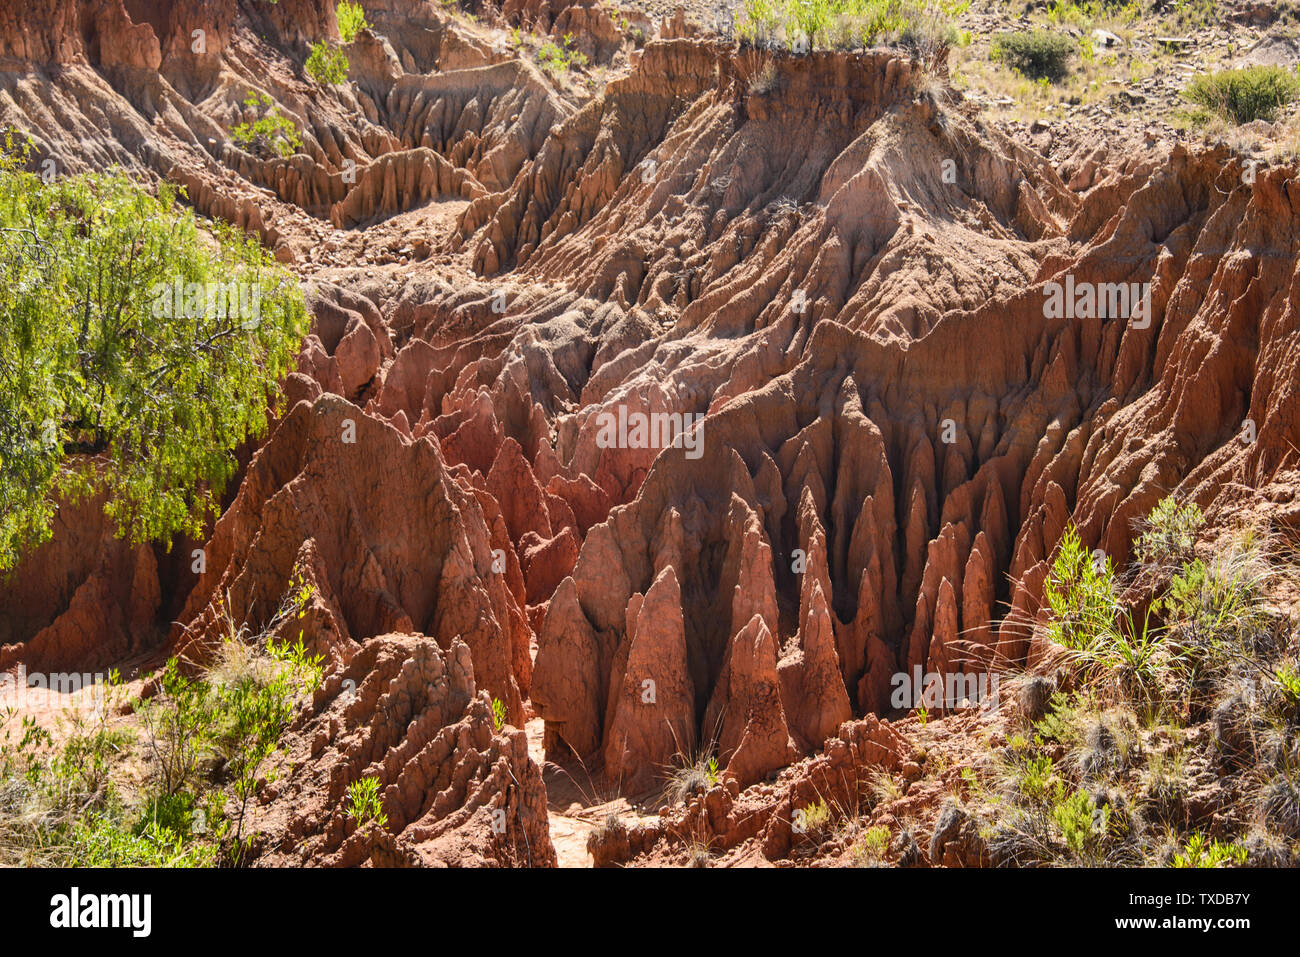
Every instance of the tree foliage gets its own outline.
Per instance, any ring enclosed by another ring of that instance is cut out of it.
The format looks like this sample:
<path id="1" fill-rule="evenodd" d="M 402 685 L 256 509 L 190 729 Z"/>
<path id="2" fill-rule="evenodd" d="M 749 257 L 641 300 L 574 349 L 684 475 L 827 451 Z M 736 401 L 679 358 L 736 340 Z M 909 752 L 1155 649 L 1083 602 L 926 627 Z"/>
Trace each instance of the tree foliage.
<path id="1" fill-rule="evenodd" d="M 301 290 L 256 241 L 226 225 L 204 223 L 178 202 L 181 190 L 163 183 L 154 197 L 118 172 L 68 176 L 47 183 L 26 169 L 28 151 L 8 138 L 0 152 L 0 572 L 14 566 L 26 549 L 48 537 L 58 502 L 92 492 L 103 492 L 106 512 L 124 536 L 139 541 L 199 532 L 237 466 L 232 451 L 247 437 L 263 434 L 281 379 L 290 369 L 309 322 Z"/>

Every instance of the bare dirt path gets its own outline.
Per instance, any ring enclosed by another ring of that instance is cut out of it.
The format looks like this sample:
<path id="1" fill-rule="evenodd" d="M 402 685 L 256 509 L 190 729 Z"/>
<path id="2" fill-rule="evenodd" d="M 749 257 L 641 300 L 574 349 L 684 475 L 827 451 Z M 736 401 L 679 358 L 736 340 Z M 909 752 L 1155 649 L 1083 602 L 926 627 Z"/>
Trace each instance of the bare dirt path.
<path id="1" fill-rule="evenodd" d="M 654 814 L 646 814 L 644 808 L 615 793 L 583 768 L 580 762 L 564 765 L 546 759 L 543 747 L 544 719 L 535 717 L 526 724 L 530 756 L 542 770 L 547 791 L 550 834 L 556 852 L 559 867 L 590 868 L 593 860 L 587 850 L 588 835 L 603 824 L 612 813 L 630 825 L 640 818 L 654 818 Z"/>

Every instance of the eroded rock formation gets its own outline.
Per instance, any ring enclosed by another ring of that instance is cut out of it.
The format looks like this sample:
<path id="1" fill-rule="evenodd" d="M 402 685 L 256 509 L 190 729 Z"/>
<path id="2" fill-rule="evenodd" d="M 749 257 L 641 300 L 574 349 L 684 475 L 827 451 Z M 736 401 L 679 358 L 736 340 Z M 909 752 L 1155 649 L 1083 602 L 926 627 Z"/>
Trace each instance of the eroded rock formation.
<path id="1" fill-rule="evenodd" d="M 516 726 L 532 707 L 545 721 L 546 751 L 594 760 L 625 789 L 648 789 L 676 756 L 716 746 L 724 775 L 748 786 L 831 740 L 881 749 L 894 675 L 911 670 L 978 673 L 1028 656 L 1049 561 L 1066 526 L 1123 564 L 1136 520 L 1171 492 L 1197 503 L 1219 524 L 1244 511 L 1295 528 L 1300 412 L 1300 311 L 1292 167 L 1246 177 L 1230 152 L 1154 143 L 1121 159 L 1086 151 L 1054 164 L 987 126 L 954 95 L 927 92 L 912 61 L 893 51 L 770 56 L 692 35 L 654 41 L 584 100 L 421 0 L 375 2 L 372 29 L 352 43 L 353 84 L 322 93 L 298 69 L 304 42 L 334 33 L 330 4 L 284 0 L 265 22 L 275 29 L 268 54 L 234 3 L 174 4 L 168 18 L 138 19 L 116 1 L 80 6 L 44 0 L 20 24 L 0 13 L 0 120 L 33 134 L 38 150 L 71 171 L 112 164 L 185 183 L 197 208 L 263 234 L 313 285 L 314 325 L 275 429 L 260 446 L 205 544 L 207 571 L 199 577 L 152 571 L 153 552 L 108 543 L 96 528 L 62 529 L 38 561 L 61 566 L 4 591 L 6 663 L 53 649 L 135 648 L 131 622 L 175 618 L 166 647 L 203 647 L 224 612 L 264 621 L 294 580 L 314 586 L 307 631 L 315 647 L 364 684 L 403 655 L 458 674 L 460 705 L 411 704 L 420 733 L 372 727 L 370 715 L 337 707 L 349 775 L 382 764 L 398 837 L 352 836 L 334 810 L 292 826 L 312 860 L 445 860 L 443 838 L 494 860 L 519 861 L 478 830 L 462 839 L 457 809 L 487 807 L 502 780 L 430 805 L 413 795 L 448 768 L 508 766 L 522 807 L 538 807 L 522 745 L 483 728 L 480 690 L 502 701 Z M 245 91 L 255 85 L 303 128 L 303 149 L 290 158 L 255 158 L 229 140 Z M 504 11 L 564 28 L 594 18 L 591 5 L 523 4 Z M 443 728 L 474 740 L 426 767 L 412 753 L 435 745 Z M 197 16 L 212 29 L 207 54 L 191 62 L 181 41 Z M 607 442 L 611 422 L 650 424 L 638 432 Z M 1057 287 L 1094 292 L 1056 309 Z M 616 41 L 604 27 L 589 34 L 600 50 Z M 66 618 L 85 633 L 42 632 Z M 356 266 L 334 266 L 339 250 L 355 251 Z M 274 58 L 255 83 L 247 63 Z"/>
<path id="2" fill-rule="evenodd" d="M 431 637 L 405 634 L 378 636 L 367 642 L 316 696 L 291 733 L 290 753 L 297 770 L 273 788 L 260 812 L 265 829 L 280 836 L 276 845 L 260 848 L 263 863 L 279 866 L 554 866 L 555 856 L 547 826 L 545 788 L 536 764 L 529 760 L 524 731 L 510 729 L 494 732 L 490 701 L 476 686 L 470 647 L 456 639 L 445 653 Z M 376 779 L 385 827 L 349 818 L 348 786 L 364 778 Z"/>

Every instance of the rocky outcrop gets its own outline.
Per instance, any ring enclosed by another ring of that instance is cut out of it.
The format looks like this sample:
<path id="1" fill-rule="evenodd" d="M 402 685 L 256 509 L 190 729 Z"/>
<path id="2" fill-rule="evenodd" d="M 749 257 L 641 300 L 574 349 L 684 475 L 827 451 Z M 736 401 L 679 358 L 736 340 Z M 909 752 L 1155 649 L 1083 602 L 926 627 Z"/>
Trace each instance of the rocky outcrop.
<path id="1" fill-rule="evenodd" d="M 749 841 L 768 861 L 786 858 L 799 837 L 796 827 L 798 812 L 819 801 L 838 808 L 854 808 L 874 775 L 897 773 L 911 757 L 911 747 L 888 722 L 869 716 L 864 720 L 845 723 L 817 754 L 786 768 L 773 782 L 742 789 L 736 779 L 722 782 L 687 800 L 685 806 L 667 809 L 657 820 L 622 829 L 620 840 L 603 845 L 595 838 L 588 844 L 598 866 L 618 865 L 655 849 L 676 845 L 708 846 L 711 854 L 723 854 Z"/>
<path id="2" fill-rule="evenodd" d="M 695 690 L 686 666 L 685 634 L 681 614 L 681 593 L 674 569 L 670 565 L 661 572 L 645 595 L 633 594 L 627 609 L 628 637 L 618 653 L 620 682 L 611 690 L 604 755 L 606 776 L 621 782 L 624 788 L 634 793 L 652 784 L 657 770 L 670 765 L 675 756 L 694 754 L 696 741 Z"/>
<path id="3" fill-rule="evenodd" d="M 22 661 L 28 672 L 87 672 L 107 666 L 157 644 L 163 600 L 158 552 L 150 545 L 132 545 L 118 537 L 113 523 L 104 515 L 104 497 L 96 496 L 79 501 L 64 502 L 57 510 L 50 540 L 34 550 L 29 558 L 0 585 L 0 672 Z M 169 563 L 164 556 L 163 575 L 169 578 Z"/>
<path id="4" fill-rule="evenodd" d="M 733 639 L 704 719 L 705 728 L 717 728 L 716 746 L 728 775 L 745 788 L 790 763 L 796 752 L 792 742 L 783 706 L 775 643 L 763 618 L 756 614 Z"/>
<path id="5" fill-rule="evenodd" d="M 335 660 L 346 658 L 358 643 L 387 632 L 428 634 L 445 648 L 460 640 L 472 651 L 477 685 L 504 703 L 508 717 L 516 726 L 523 723 L 522 692 L 530 677 L 529 660 L 514 653 L 527 648 L 529 633 L 522 611 L 503 574 L 494 573 L 488 525 L 476 496 L 453 478 L 433 441 L 413 440 L 335 395 L 297 403 L 253 460 L 238 494 L 206 545 L 206 570 L 193 584 L 170 641 L 194 659 L 220 635 L 227 613 L 239 621 L 268 622 L 274 618 L 284 595 L 306 589 L 310 596 L 301 630 L 307 645 Z"/>
<path id="6" fill-rule="evenodd" d="M 556 860 L 547 825 L 545 786 L 537 766 L 529 758 L 524 731 L 506 727 L 495 731 L 489 696 L 477 688 L 470 648 L 457 639 L 444 652 L 432 638 L 411 634 L 378 636 L 367 642 L 343 669 L 331 677 L 290 731 L 288 776 L 265 789 L 256 819 L 255 864 L 269 866 L 374 866 L 555 867 Z M 384 824 L 351 818 L 349 787 L 364 779 L 376 779 Z"/>
<path id="7" fill-rule="evenodd" d="M 433 198 L 448 196 L 472 199 L 487 193 L 466 170 L 456 167 L 432 150 L 422 149 L 387 154 L 368 166 L 360 176 L 357 187 L 348 191 L 344 199 L 332 205 L 329 218 L 336 228 L 352 226 L 377 216 L 399 212 L 422 204 Z"/>

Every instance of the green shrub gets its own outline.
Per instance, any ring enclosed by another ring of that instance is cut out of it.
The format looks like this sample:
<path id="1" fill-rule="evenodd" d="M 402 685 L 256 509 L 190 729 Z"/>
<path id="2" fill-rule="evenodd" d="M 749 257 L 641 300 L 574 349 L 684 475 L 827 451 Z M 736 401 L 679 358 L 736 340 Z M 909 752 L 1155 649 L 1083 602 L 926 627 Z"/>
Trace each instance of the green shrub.
<path id="1" fill-rule="evenodd" d="M 1044 591 L 1053 615 L 1049 624 L 1049 635 L 1054 642 L 1072 650 L 1087 651 L 1100 645 L 1114 628 L 1117 610 L 1113 571 L 1108 558 L 1099 564 L 1084 548 L 1076 529 L 1069 525 L 1063 535 Z"/>
<path id="2" fill-rule="evenodd" d="M 1182 93 L 1187 99 L 1226 120 L 1236 124 L 1244 124 L 1258 119 L 1272 121 L 1281 109 L 1300 97 L 1300 82 L 1293 73 L 1280 66 L 1252 66 L 1243 69 L 1229 70 L 1195 76 Z"/>
<path id="3" fill-rule="evenodd" d="M 1081 791 L 1077 791 L 1053 804 L 1052 814 L 1067 848 L 1077 859 L 1086 860 L 1099 856 L 1099 845 L 1107 835 L 1111 812 L 1109 807 L 1098 807 L 1090 795 Z"/>
<path id="4" fill-rule="evenodd" d="M 1067 75 L 1070 59 L 1076 51 L 1075 43 L 1070 37 L 1047 30 L 1037 30 L 1003 34 L 995 41 L 991 54 L 993 58 L 1032 79 L 1044 79 L 1057 83 Z"/>
<path id="5" fill-rule="evenodd" d="M 148 823 L 135 827 L 125 825 L 119 815 L 111 811 L 94 811 L 75 821 L 69 834 L 66 860 L 71 866 L 116 868 L 129 867 L 160 867 L 179 868 L 212 866 L 216 861 L 216 848 L 209 844 L 195 844 L 187 841 L 187 837 L 160 824 Z"/>
<path id="6" fill-rule="evenodd" d="M 270 96 L 259 94 L 254 91 L 244 101 L 245 108 L 262 114 L 251 123 L 245 121 L 235 126 L 231 132 L 233 142 L 262 156 L 277 155 L 283 158 L 292 155 L 303 145 L 296 126 L 291 118 L 280 113 Z"/>
<path id="7" fill-rule="evenodd" d="M 240 863 L 248 847 L 242 836 L 250 800 L 268 776 L 263 772 L 266 764 L 275 753 L 293 715 L 297 696 L 320 684 L 321 659 L 308 656 L 300 640 L 296 644 L 267 642 L 265 653 L 248 654 L 242 632 L 225 640 L 217 666 L 201 677 L 187 678 L 175 658 L 169 660 L 161 680 L 163 694 L 140 708 L 157 777 L 158 795 L 167 800 L 200 787 L 195 775 L 201 759 L 214 757 L 234 797 L 229 824 L 231 843 L 226 852 L 229 863 Z M 292 590 L 273 619 L 276 624 L 287 620 L 295 606 Z"/>
<path id="8" fill-rule="evenodd" d="M 1049 800 L 1053 785 L 1059 785 L 1051 759 L 1046 755 L 1030 755 L 1025 752 L 1017 766 L 1019 771 L 1017 782 L 1020 796 L 1031 803 L 1041 803 Z"/>
<path id="9" fill-rule="evenodd" d="M 369 28 L 371 25 L 367 22 L 364 10 L 360 3 L 354 3 L 347 0 L 341 0 L 336 9 L 336 15 L 340 36 L 344 44 L 351 44 L 360 30 Z"/>
<path id="10" fill-rule="evenodd" d="M 237 466 L 232 450 L 265 429 L 281 378 L 289 372 L 309 322 L 301 289 L 256 241 L 227 225 L 200 226 L 194 212 L 179 205 L 179 190 L 164 183 L 155 198 L 118 172 L 61 177 L 49 183 L 23 169 L 27 154 L 8 141 L 0 149 L 0 572 L 13 567 L 29 547 L 48 538 L 58 501 L 96 490 L 106 493 L 105 511 L 123 535 L 139 542 L 184 533 L 198 535 Z"/>
<path id="11" fill-rule="evenodd" d="M 161 695 L 143 704 L 137 709 L 147 733 L 147 746 L 157 778 L 158 794 L 163 798 L 173 798 L 196 784 L 199 764 L 205 753 L 208 735 L 215 718 L 206 683 L 183 675 L 177 659 L 173 658 L 168 661 L 161 677 Z"/>
<path id="12" fill-rule="evenodd" d="M 1182 654 L 1181 649 L 1163 638 L 1150 624 L 1151 608 L 1140 623 L 1120 607 L 1116 596 L 1114 572 L 1109 557 L 1098 560 L 1086 552 L 1075 528 L 1070 525 L 1063 535 L 1044 590 L 1052 613 L 1047 629 L 1050 639 L 1074 652 L 1076 659 L 1090 676 L 1115 682 L 1122 694 L 1146 697 L 1158 671 L 1157 652 L 1162 652 L 1164 664 L 1175 664 Z"/>
<path id="13" fill-rule="evenodd" d="M 1204 516 L 1194 503 L 1181 504 L 1170 495 L 1160 501 L 1145 521 L 1140 523 L 1141 532 L 1135 548 L 1136 557 L 1144 564 L 1158 570 L 1170 570 L 1194 558 L 1194 547 L 1204 523 Z"/>
<path id="14" fill-rule="evenodd" d="M 589 61 L 584 53 L 572 49 L 574 39 L 572 34 L 566 34 L 562 39 L 562 45 L 558 45 L 552 41 L 547 41 L 538 48 L 536 55 L 540 66 L 549 73 L 555 76 L 563 75 L 572 67 L 585 67 Z"/>
<path id="15" fill-rule="evenodd" d="M 322 40 L 314 44 L 305 63 L 305 70 L 310 77 L 319 83 L 333 85 L 341 85 L 347 81 L 349 62 L 342 50 Z"/>

